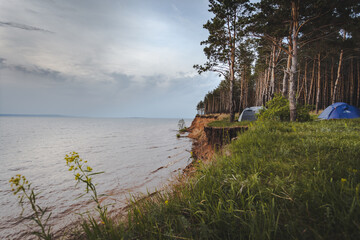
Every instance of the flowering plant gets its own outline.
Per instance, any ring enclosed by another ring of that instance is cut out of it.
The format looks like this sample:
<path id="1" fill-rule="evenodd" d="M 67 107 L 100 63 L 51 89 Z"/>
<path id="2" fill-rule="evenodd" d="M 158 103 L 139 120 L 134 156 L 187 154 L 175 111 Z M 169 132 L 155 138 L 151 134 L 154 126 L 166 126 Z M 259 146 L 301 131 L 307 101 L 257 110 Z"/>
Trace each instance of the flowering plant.
<path id="1" fill-rule="evenodd" d="M 40 228 L 40 231 L 33 231 L 32 234 L 37 236 L 41 239 L 51 240 L 54 237 L 51 233 L 51 226 L 48 225 L 48 221 L 51 215 L 48 210 L 48 208 L 42 209 L 36 202 L 37 193 L 36 195 L 28 180 L 23 175 L 17 174 L 16 176 L 11 178 L 9 181 L 11 185 L 14 195 L 18 195 L 19 202 L 24 212 L 24 202 L 26 199 L 30 203 L 33 214 L 28 218 L 35 222 Z"/>

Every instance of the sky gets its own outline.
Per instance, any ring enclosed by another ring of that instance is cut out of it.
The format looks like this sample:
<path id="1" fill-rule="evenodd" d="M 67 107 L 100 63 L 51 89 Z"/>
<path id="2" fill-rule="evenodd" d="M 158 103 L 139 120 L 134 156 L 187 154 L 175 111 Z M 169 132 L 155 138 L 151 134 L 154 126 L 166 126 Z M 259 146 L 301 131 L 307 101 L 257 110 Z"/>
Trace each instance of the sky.
<path id="1" fill-rule="evenodd" d="M 208 38 L 208 32 L 201 26 L 213 16 L 208 11 L 208 0 L 202 0 L 37 0 L 0 0 L 0 114 L 54 114 L 72 116 L 99 117 L 139 117 L 162 118 L 193 118 L 196 113 L 196 105 L 205 95 L 219 84 L 220 78 L 213 73 L 198 74 L 192 65 L 205 63 L 206 59 L 200 42 Z"/>

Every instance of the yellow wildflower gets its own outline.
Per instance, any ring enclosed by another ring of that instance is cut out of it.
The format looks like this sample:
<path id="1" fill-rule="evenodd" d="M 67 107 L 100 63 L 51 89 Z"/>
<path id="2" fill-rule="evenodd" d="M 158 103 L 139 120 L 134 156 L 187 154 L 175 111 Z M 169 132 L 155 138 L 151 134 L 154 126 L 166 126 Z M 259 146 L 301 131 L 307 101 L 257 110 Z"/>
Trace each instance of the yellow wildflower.
<path id="1" fill-rule="evenodd" d="M 165 205 L 169 205 L 167 204 L 169 203 L 167 199 L 165 202 Z"/>
<path id="2" fill-rule="evenodd" d="M 341 182 L 344 183 L 348 180 L 345 178 L 341 178 Z"/>
<path id="3" fill-rule="evenodd" d="M 75 176 L 75 180 L 78 180 L 80 176 L 80 173 L 77 173 Z"/>

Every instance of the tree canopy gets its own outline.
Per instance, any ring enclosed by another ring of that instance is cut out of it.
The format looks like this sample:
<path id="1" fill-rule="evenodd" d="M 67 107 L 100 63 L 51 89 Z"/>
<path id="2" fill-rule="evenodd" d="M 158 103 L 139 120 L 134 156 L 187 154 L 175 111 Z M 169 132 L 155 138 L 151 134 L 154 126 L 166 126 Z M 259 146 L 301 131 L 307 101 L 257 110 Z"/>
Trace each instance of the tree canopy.
<path id="1" fill-rule="evenodd" d="M 360 106 L 360 75 L 359 71 L 360 51 L 359 42 L 360 5 L 359 1 L 346 0 L 262 0 L 256 3 L 252 3 L 246 0 L 209 0 L 209 10 L 214 16 L 203 25 L 209 32 L 208 39 L 202 42 L 207 60 L 203 65 L 194 65 L 200 74 L 206 71 L 217 72 L 228 85 L 227 94 L 224 93 L 224 88 L 219 86 L 217 90 L 229 98 L 225 108 L 206 107 L 210 96 L 213 95 L 211 106 L 222 105 L 225 100 L 222 96 L 216 97 L 216 90 L 207 94 L 208 100 L 204 99 L 205 111 L 228 111 L 231 117 L 234 112 L 251 105 L 263 105 L 274 97 L 275 93 L 281 93 L 289 99 L 290 105 L 290 119 L 294 121 L 296 117 L 296 105 L 301 104 L 311 104 L 318 110 L 333 101 L 347 101 L 356 105 Z"/>

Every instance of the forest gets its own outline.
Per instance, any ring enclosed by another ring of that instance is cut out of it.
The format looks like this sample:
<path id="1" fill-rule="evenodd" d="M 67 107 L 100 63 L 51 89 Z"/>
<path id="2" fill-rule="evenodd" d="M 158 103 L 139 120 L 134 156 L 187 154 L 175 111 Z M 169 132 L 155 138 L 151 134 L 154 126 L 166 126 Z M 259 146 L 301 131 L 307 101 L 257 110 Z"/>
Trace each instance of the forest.
<path id="1" fill-rule="evenodd" d="M 209 32 L 208 39 L 201 41 L 207 61 L 201 65 L 197 64 L 193 66 L 201 74 L 208 71 L 218 73 L 222 80 L 217 88 L 207 93 L 202 101 L 198 102 L 197 109 L 205 114 L 216 113 L 230 113 L 230 121 L 234 121 L 234 112 L 240 112 L 246 107 L 263 105 L 277 94 L 281 94 L 289 99 L 291 121 L 296 121 L 296 105 L 308 105 L 317 112 L 335 102 L 344 102 L 360 107 L 360 2 L 355 0 L 263 0 L 254 2 L 247 0 L 209 0 L 209 10 L 214 16 L 202 26 Z"/>

